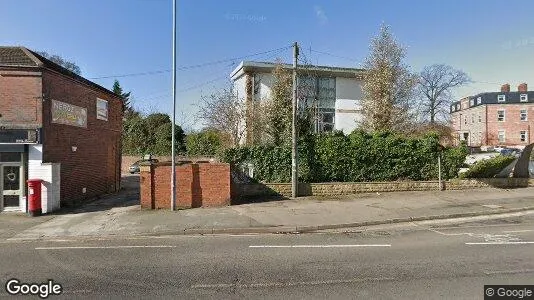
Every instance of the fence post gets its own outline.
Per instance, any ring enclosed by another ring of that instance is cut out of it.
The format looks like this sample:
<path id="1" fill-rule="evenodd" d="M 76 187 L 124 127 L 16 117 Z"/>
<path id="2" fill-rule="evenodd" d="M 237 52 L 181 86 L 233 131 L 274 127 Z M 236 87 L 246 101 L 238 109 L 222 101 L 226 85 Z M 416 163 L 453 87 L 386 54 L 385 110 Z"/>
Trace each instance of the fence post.
<path id="1" fill-rule="evenodd" d="M 442 190 L 441 173 L 441 152 L 439 152 L 438 155 L 438 183 L 439 187 L 438 188 L 440 192 Z"/>

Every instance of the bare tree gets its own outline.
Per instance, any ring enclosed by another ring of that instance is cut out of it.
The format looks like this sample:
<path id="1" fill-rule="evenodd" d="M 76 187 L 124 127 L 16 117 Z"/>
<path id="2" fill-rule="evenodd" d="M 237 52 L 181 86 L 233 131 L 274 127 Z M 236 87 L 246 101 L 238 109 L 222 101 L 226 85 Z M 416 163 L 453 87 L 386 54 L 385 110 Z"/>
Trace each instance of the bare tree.
<path id="1" fill-rule="evenodd" d="M 80 67 L 73 62 L 67 60 L 58 55 L 54 54 L 55 55 L 51 55 L 44 51 L 41 51 L 36 53 L 51 61 L 78 75 L 81 75 L 81 71 Z"/>
<path id="2" fill-rule="evenodd" d="M 414 117 L 412 113 L 414 104 L 411 100 L 416 82 L 416 77 L 409 71 L 408 66 L 403 63 L 405 55 L 405 51 L 394 38 L 390 31 L 388 26 L 384 25 L 380 28 L 380 33 L 371 41 L 370 54 L 366 59 L 364 65 L 366 71 L 362 88 L 363 95 L 362 104 L 362 110 L 363 114 L 362 127 L 372 131 L 390 130 L 395 131 L 403 131 L 407 129 Z"/>
<path id="3" fill-rule="evenodd" d="M 435 123 L 439 116 L 444 116 L 448 115 L 448 108 L 452 101 L 452 89 L 469 83 L 471 80 L 467 74 L 450 66 L 442 64 L 435 64 L 430 66 L 426 66 L 419 75 L 418 88 L 421 98 L 421 105 L 425 118 L 429 119 L 431 124 Z"/>
<path id="4" fill-rule="evenodd" d="M 199 116 L 204 122 L 205 126 L 216 130 L 226 135 L 230 138 L 230 146 L 238 146 L 240 141 L 243 139 L 246 131 L 246 127 L 243 123 L 246 116 L 246 105 L 244 99 L 239 99 L 234 92 L 231 83 L 229 86 L 221 90 L 210 95 L 201 97 Z"/>

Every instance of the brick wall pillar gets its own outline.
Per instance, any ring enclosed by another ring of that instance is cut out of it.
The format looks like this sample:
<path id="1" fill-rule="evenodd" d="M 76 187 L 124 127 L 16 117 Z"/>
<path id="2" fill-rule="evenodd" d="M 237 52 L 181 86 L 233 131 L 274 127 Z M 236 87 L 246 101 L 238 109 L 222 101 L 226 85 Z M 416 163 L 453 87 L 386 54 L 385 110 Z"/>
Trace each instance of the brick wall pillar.
<path id="1" fill-rule="evenodd" d="M 154 177 L 154 170 L 153 166 L 140 166 L 140 204 L 142 209 L 155 209 Z"/>

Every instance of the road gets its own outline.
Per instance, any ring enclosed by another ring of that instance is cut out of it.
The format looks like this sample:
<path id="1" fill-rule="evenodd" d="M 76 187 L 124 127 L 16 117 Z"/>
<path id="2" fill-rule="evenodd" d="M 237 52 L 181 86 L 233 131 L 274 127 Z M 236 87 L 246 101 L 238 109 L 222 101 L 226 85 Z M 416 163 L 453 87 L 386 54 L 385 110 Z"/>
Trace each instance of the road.
<path id="1" fill-rule="evenodd" d="M 63 299 L 125 298 L 236 299 L 372 299 L 483 299 L 483 284 L 534 284 L 534 214 L 509 219 L 480 221 L 454 225 L 425 223 L 411 224 L 401 227 L 377 227 L 358 232 L 346 233 L 332 232 L 296 235 L 245 235 L 175 236 L 93 239 L 86 240 L 10 241 L 0 241 L 0 270 L 2 286 L 12 277 L 25 282 L 45 282 L 48 278 L 63 285 L 64 293 L 56 298 Z M 9 296 L 3 287 L 0 297 Z"/>

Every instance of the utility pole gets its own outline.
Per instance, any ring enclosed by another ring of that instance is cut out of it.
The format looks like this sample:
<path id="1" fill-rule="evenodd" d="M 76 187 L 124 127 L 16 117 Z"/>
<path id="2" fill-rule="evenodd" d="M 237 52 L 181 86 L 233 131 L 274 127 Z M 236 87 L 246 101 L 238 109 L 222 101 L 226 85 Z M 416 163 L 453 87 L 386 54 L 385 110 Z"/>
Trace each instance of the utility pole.
<path id="1" fill-rule="evenodd" d="M 292 113 L 292 197 L 295 198 L 298 196 L 298 164 L 297 141 L 297 105 L 298 107 L 297 98 L 297 61 L 299 53 L 299 48 L 297 42 L 294 43 L 293 68 L 293 90 Z"/>
<path id="2" fill-rule="evenodd" d="M 176 197 L 176 172 L 175 168 L 176 164 L 175 157 L 176 156 L 175 149 L 175 134 L 176 112 L 176 1 L 178 0 L 173 0 L 173 15 L 172 44 L 173 42 L 172 49 L 173 56 L 172 59 L 172 96 L 173 100 L 172 111 L 172 130 L 171 132 L 172 136 L 171 141 L 172 139 L 171 153 L 172 157 L 171 162 L 171 206 L 170 204 L 171 211 L 175 211 Z"/>

